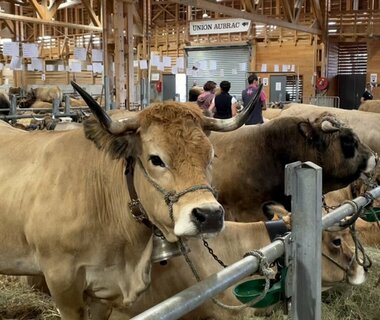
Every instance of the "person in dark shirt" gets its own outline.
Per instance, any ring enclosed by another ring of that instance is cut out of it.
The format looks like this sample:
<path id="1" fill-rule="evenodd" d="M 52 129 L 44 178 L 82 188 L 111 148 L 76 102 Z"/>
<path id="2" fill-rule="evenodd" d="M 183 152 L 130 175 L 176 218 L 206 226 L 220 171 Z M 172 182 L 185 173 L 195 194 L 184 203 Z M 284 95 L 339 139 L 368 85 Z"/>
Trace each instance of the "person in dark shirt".
<path id="1" fill-rule="evenodd" d="M 373 100 L 373 96 L 371 92 L 371 85 L 372 84 L 368 83 L 367 84 L 365 91 L 362 96 L 360 100 L 361 102 L 361 103 L 367 100 Z"/>
<path id="2" fill-rule="evenodd" d="M 221 91 L 219 95 L 216 95 L 214 99 L 209 108 L 209 112 L 214 112 L 214 118 L 225 119 L 231 118 L 236 115 L 237 111 L 237 100 L 228 93 L 231 87 L 231 83 L 228 81 L 222 81 L 220 84 L 220 89 Z"/>
<path id="3" fill-rule="evenodd" d="M 264 122 L 262 114 L 262 110 L 266 108 L 266 93 L 262 90 L 260 95 L 260 99 L 258 100 L 256 105 L 253 111 L 245 123 L 247 125 L 255 124 L 259 124 Z M 258 90 L 258 76 L 255 74 L 251 74 L 248 78 L 248 87 L 242 91 L 242 98 L 244 107 L 247 105 Z"/>

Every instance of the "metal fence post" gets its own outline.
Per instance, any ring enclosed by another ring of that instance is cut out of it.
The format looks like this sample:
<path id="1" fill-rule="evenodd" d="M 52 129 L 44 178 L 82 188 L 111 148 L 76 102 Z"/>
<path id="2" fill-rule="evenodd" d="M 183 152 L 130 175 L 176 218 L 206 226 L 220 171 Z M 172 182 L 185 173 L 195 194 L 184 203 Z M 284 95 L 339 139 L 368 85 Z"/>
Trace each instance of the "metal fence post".
<path id="1" fill-rule="evenodd" d="M 64 104 L 65 102 L 64 109 L 64 113 L 66 114 L 70 114 L 70 97 L 69 95 L 65 95 L 64 98 Z"/>
<path id="2" fill-rule="evenodd" d="M 16 115 L 17 105 L 17 99 L 16 95 L 13 94 L 9 97 L 11 97 L 10 102 L 10 106 L 9 115 Z M 15 119 L 14 117 L 11 121 L 12 123 L 16 123 L 17 121 L 16 117 Z"/>
<path id="3" fill-rule="evenodd" d="M 52 116 L 53 120 L 58 114 L 59 116 L 59 108 L 61 103 L 60 99 L 53 99 L 52 106 Z"/>
<path id="4" fill-rule="evenodd" d="M 322 206 L 322 168 L 310 162 L 296 162 L 286 166 L 285 177 L 285 194 L 292 196 L 292 224 L 293 260 L 290 265 L 290 272 L 288 272 L 291 290 L 291 306 L 290 315 L 293 320 L 321 320 L 321 252 L 322 230 L 321 208 Z"/>

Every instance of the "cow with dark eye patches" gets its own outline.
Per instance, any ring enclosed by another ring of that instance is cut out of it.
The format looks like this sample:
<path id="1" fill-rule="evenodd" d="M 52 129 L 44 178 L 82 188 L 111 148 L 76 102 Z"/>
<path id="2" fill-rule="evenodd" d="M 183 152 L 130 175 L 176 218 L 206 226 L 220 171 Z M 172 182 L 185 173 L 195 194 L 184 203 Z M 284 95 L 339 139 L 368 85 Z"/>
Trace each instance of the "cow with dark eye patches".
<path id="1" fill-rule="evenodd" d="M 261 125 L 243 127 L 236 131 L 225 134 L 212 133 L 210 139 L 214 147 L 215 155 L 213 162 L 213 172 L 212 181 L 219 194 L 219 200 L 223 205 L 226 211 L 226 219 L 240 221 L 257 221 L 266 219 L 264 215 L 258 214 L 261 204 L 266 201 L 273 200 L 281 203 L 290 211 L 290 200 L 284 194 L 284 169 L 286 164 L 298 161 L 304 162 L 311 161 L 323 168 L 323 193 L 344 187 L 358 178 L 363 173 L 367 173 L 374 169 L 376 163 L 375 156 L 368 146 L 362 143 L 352 129 L 346 126 L 329 113 L 323 113 L 313 121 L 300 117 L 279 117 Z"/>

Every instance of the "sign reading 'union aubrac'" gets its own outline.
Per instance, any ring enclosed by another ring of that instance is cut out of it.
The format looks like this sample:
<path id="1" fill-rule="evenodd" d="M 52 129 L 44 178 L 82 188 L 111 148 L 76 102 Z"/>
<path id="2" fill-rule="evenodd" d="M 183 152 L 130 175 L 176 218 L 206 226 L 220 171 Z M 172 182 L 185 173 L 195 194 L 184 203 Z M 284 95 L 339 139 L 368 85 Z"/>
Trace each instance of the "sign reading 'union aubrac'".
<path id="1" fill-rule="evenodd" d="M 251 21 L 243 19 L 238 18 L 234 19 L 228 19 L 212 20 L 192 21 L 190 22 L 189 31 L 190 35 L 218 34 L 224 33 L 245 32 L 249 30 L 250 25 Z"/>

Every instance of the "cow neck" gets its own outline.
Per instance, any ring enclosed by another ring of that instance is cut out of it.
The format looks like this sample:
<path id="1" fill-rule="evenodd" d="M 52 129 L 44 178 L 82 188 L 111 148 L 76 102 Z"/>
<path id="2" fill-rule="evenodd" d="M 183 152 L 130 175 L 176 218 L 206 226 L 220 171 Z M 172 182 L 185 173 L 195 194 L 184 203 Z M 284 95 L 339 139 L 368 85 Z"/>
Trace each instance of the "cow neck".
<path id="1" fill-rule="evenodd" d="M 146 225 L 149 229 L 153 229 L 154 225 L 150 222 L 146 213 L 146 212 L 142 206 L 139 199 L 135 188 L 133 179 L 134 177 L 134 172 L 135 158 L 129 157 L 126 161 L 127 163 L 125 171 L 125 174 L 130 198 L 130 202 L 128 204 L 130 210 L 133 217 L 138 221 Z"/>

